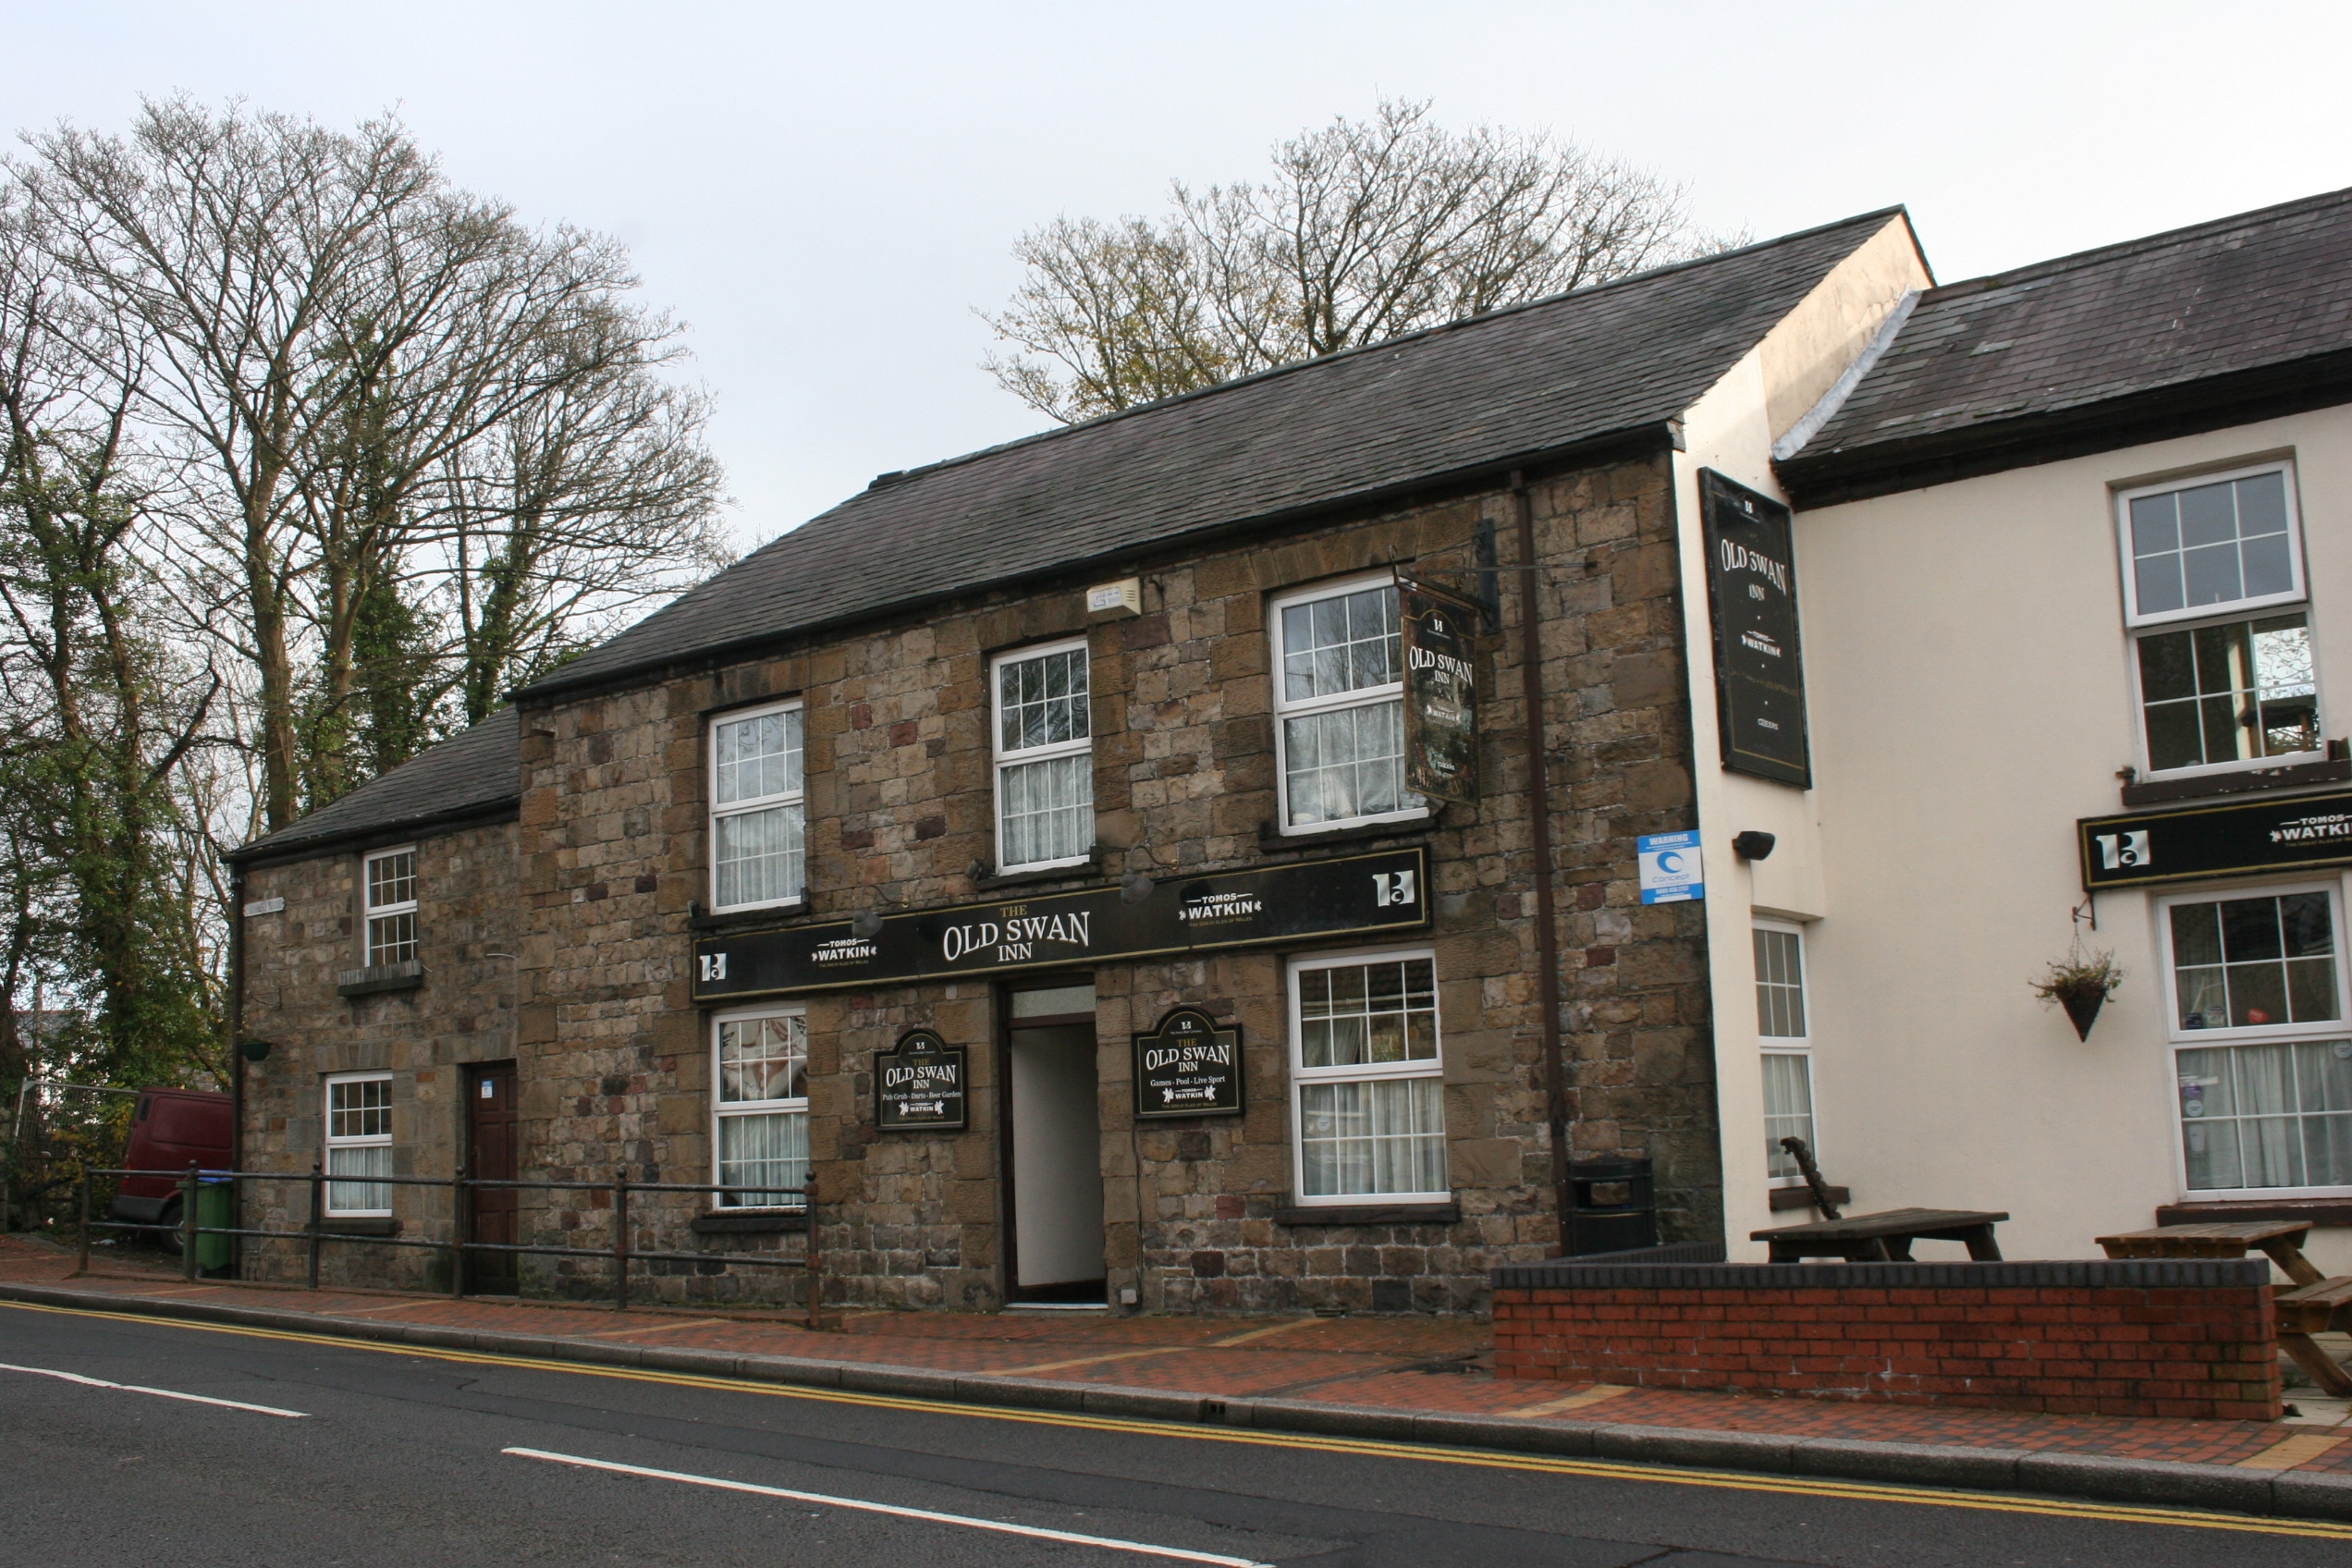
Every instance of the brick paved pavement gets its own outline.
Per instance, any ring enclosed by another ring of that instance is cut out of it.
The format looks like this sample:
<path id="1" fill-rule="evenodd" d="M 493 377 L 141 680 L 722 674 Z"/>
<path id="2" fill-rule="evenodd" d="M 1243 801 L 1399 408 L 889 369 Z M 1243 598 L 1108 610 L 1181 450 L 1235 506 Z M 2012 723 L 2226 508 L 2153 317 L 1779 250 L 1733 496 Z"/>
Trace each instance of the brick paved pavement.
<path id="1" fill-rule="evenodd" d="M 617 1314 L 589 1305 L 220 1283 L 190 1284 L 158 1264 L 108 1259 L 76 1280 L 72 1254 L 30 1238 L 0 1235 L 0 1281 L 64 1284 L 109 1295 L 303 1312 L 333 1333 L 338 1320 L 385 1320 L 520 1334 L 545 1340 L 652 1345 L 1174 1391 L 1203 1398 L 1272 1397 L 1421 1415 L 1458 1414 L 1817 1439 L 1987 1448 L 2352 1475 L 2352 1405 L 2289 1391 L 2302 1415 L 2273 1423 L 2052 1415 L 1495 1379 L 1488 1325 L 1455 1319 L 1390 1317 L 1124 1317 L 1060 1312 L 973 1315 L 875 1312 L 849 1314 L 837 1331 L 814 1332 L 781 1314 L 660 1308 Z"/>

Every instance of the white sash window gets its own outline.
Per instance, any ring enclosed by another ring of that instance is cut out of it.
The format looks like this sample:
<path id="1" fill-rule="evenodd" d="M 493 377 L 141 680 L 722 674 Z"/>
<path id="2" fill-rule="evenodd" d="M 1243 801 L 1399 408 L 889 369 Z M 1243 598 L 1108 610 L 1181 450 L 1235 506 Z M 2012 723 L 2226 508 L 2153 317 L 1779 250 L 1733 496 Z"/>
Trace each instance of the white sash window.
<path id="1" fill-rule="evenodd" d="M 711 799 L 712 906 L 716 912 L 796 902 L 802 898 L 805 876 L 802 709 L 795 703 L 720 718 L 711 726 Z"/>

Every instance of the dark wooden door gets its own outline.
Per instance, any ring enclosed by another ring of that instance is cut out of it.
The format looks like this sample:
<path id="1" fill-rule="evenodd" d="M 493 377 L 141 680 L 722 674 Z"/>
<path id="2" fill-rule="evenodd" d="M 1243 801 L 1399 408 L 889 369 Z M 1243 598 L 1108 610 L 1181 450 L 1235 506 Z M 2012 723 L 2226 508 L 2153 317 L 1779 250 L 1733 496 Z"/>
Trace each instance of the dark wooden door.
<path id="1" fill-rule="evenodd" d="M 520 1178 L 515 1065 L 509 1062 L 476 1065 L 466 1069 L 468 1173 L 478 1181 L 513 1181 Z M 511 1188 L 473 1189 L 470 1214 L 472 1241 L 510 1246 L 520 1243 L 519 1192 Z M 475 1251 L 470 1255 L 468 1287 L 475 1292 L 515 1293 L 520 1286 L 516 1254 Z"/>

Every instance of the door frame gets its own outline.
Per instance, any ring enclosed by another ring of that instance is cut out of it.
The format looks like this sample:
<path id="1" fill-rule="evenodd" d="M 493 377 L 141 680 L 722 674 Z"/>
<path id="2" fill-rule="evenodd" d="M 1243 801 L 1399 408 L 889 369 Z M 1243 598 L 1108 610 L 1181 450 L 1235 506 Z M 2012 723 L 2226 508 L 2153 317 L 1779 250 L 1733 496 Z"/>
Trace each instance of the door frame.
<path id="1" fill-rule="evenodd" d="M 469 1179 L 477 1176 L 474 1161 L 478 1085 L 484 1079 L 504 1072 L 514 1084 L 514 1139 L 515 1170 L 512 1179 L 520 1179 L 521 1160 L 519 1060 L 506 1058 L 459 1064 L 464 1109 L 459 1128 L 458 1167 Z M 479 1270 L 477 1260 L 461 1247 L 457 1251 L 458 1294 L 472 1294 Z M 476 1241 L 476 1193 L 469 1188 L 464 1194 L 464 1214 L 451 1216 L 463 1242 Z M 503 1254 L 500 1276 L 510 1275 L 520 1287 L 520 1255 Z M 516 1237 L 521 1239 L 521 1190 L 511 1190 L 516 1200 Z"/>
<path id="2" fill-rule="evenodd" d="M 1022 1300 L 1018 1278 L 1018 1231 L 1014 1197 L 1015 1170 L 1011 1036 L 1016 1029 L 1053 1028 L 1083 1024 L 1095 1029 L 1098 1014 L 1095 1011 L 1013 1019 L 1012 998 L 1017 994 L 1065 988 L 1083 983 L 1092 987 L 1096 980 L 1093 970 L 1084 972 L 1024 975 L 999 982 L 995 987 L 995 1074 L 998 1089 L 998 1194 L 1001 1280 L 1000 1298 L 1011 1305 Z"/>

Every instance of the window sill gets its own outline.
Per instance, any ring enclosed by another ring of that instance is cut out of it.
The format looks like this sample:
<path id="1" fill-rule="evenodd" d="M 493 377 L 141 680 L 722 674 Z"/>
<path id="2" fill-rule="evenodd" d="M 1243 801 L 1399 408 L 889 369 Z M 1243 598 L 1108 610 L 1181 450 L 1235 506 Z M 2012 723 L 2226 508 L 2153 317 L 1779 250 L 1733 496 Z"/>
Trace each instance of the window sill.
<path id="1" fill-rule="evenodd" d="M 2272 766 L 2249 768 L 2176 778 L 2154 778 L 2122 786 L 2121 802 L 2126 808 L 2214 797 L 2295 790 L 2352 780 L 2352 759 L 2333 758 Z"/>
<path id="2" fill-rule="evenodd" d="M 809 902 L 805 898 L 785 902 L 717 913 L 707 912 L 698 903 L 690 906 L 689 925 L 693 930 L 735 929 L 802 915 L 809 912 Z"/>
<path id="3" fill-rule="evenodd" d="M 1814 1206 L 1813 1194 L 1807 1185 L 1771 1188 L 1770 1192 L 1770 1207 L 1774 1212 L 1808 1208 Z M 1850 1205 L 1852 1200 L 1849 1189 L 1840 1186 L 1828 1186 L 1827 1194 L 1831 1205 L 1843 1207 Z"/>
<path id="4" fill-rule="evenodd" d="M 1283 833 L 1271 820 L 1260 823 L 1258 844 L 1261 854 L 1332 845 L 1350 844 L 1382 839 L 1420 837 L 1437 827 L 1442 808 L 1431 810 L 1415 817 L 1334 828 Z"/>
<path id="5" fill-rule="evenodd" d="M 340 972 L 337 976 L 337 994 L 346 998 L 417 989 L 423 986 L 424 973 L 420 961 L 412 960 L 398 964 L 372 966 Z"/>
<path id="6" fill-rule="evenodd" d="M 2339 1197 L 2213 1202 L 2186 1201 L 2160 1207 L 2155 1213 L 2158 1225 L 2265 1220 L 2308 1220 L 2316 1227 L 2352 1227 L 2352 1196 Z"/>
<path id="7" fill-rule="evenodd" d="M 1092 880 L 1100 877 L 1103 862 L 1103 849 L 1098 844 L 1084 859 L 1063 864 L 1001 872 L 989 871 L 983 863 L 974 862 L 969 873 L 975 891 L 984 893 L 1009 887 L 1032 886 L 1047 882 Z"/>
<path id="8" fill-rule="evenodd" d="M 1277 1224 L 1294 1227 L 1334 1226 L 1365 1226 L 1407 1224 L 1452 1224 L 1462 1218 L 1458 1204 L 1450 1201 L 1378 1205 L 1286 1206 L 1276 1208 L 1273 1218 Z"/>
<path id="9" fill-rule="evenodd" d="M 699 1235 L 754 1234 L 806 1231 L 810 1225 L 806 1211 L 782 1211 L 778 1212 L 717 1213 L 697 1216 L 690 1223 L 691 1232 Z"/>
<path id="10" fill-rule="evenodd" d="M 402 1227 L 400 1219 L 391 1217 L 369 1216 L 340 1217 L 330 1213 L 322 1217 L 320 1228 L 325 1234 L 387 1238 L 400 1234 Z"/>

